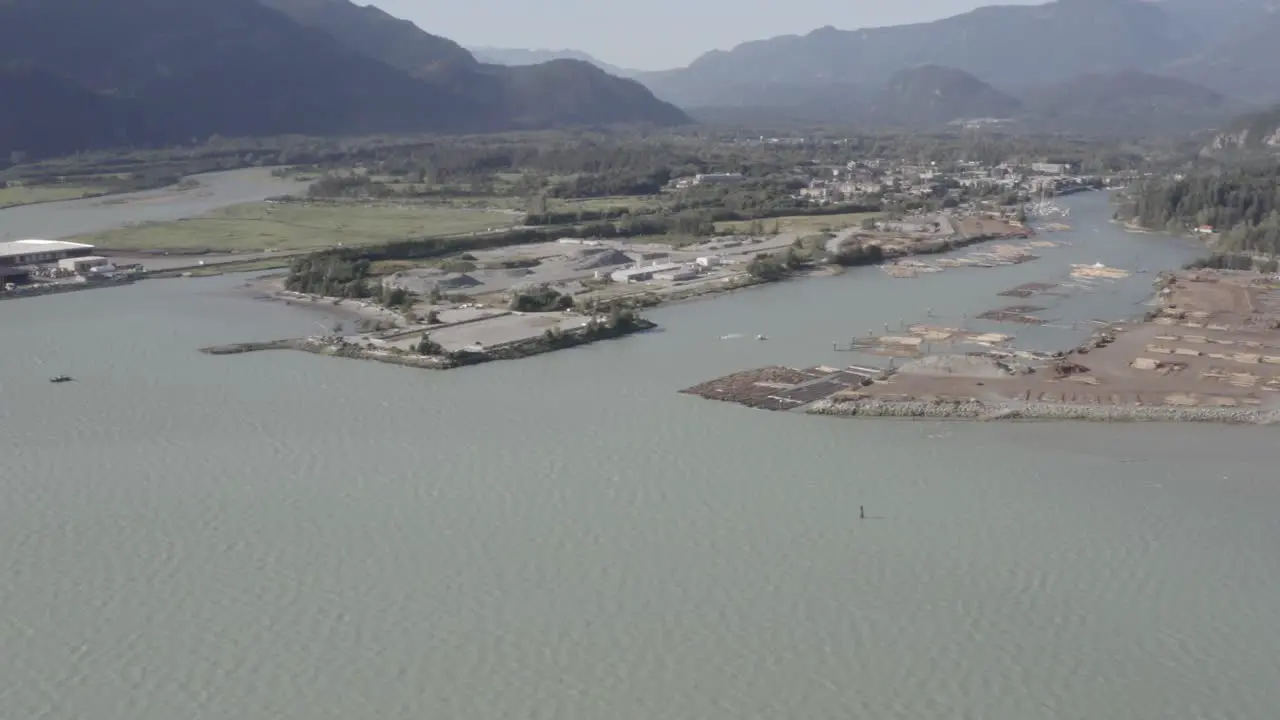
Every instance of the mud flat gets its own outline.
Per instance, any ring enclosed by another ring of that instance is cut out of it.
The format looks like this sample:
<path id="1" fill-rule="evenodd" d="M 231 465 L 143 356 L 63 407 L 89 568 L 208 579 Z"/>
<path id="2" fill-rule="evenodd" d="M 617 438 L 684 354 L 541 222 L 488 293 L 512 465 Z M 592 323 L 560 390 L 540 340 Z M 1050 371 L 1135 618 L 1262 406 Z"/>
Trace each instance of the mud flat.
<path id="1" fill-rule="evenodd" d="M 866 382 L 841 381 L 842 373 L 858 374 L 856 369 L 817 368 L 791 376 L 778 367 L 757 379 L 739 372 L 718 397 L 751 406 L 823 415 L 926 418 L 1208 422 L 1266 424 L 1280 421 L 1280 282 L 1252 272 L 1203 271 L 1166 276 L 1158 283 L 1159 308 L 1132 322 L 1103 326 L 1090 340 L 1071 350 L 1051 354 L 1003 349 L 996 343 L 989 350 L 961 353 L 941 342 L 948 352 L 932 355 L 919 353 L 896 369 L 863 373 Z M 684 391 L 707 397 L 715 382 Z"/>

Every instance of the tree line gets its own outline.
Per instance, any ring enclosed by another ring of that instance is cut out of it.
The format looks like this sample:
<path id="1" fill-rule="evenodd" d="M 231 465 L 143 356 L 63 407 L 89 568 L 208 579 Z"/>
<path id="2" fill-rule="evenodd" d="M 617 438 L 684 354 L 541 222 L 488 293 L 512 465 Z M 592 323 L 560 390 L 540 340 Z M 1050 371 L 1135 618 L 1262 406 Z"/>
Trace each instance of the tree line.
<path id="1" fill-rule="evenodd" d="M 1217 248 L 1226 252 L 1280 254 L 1280 165 L 1259 163 L 1228 168 L 1216 167 L 1185 175 L 1147 179 L 1132 187 L 1117 216 L 1149 228 L 1180 232 L 1204 226 L 1211 227 L 1217 236 Z"/>

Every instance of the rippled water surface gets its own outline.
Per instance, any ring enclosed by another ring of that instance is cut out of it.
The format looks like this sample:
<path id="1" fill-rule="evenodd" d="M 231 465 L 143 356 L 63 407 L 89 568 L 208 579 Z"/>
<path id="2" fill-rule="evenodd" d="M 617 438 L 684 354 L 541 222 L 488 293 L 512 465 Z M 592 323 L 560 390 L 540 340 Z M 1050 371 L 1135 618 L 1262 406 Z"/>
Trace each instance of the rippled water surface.
<path id="1" fill-rule="evenodd" d="M 436 373 L 282 352 L 215 358 L 193 353 L 199 345 L 309 333 L 316 317 L 229 295 L 237 280 L 149 281 L 136 286 L 0 303 L 0 717 L 111 720 L 397 718 L 1080 718 L 1272 718 L 1280 704 L 1280 502 L 1272 428 L 882 422 L 768 414 L 675 394 L 677 389 L 732 370 L 774 362 L 838 362 L 831 340 L 932 308 L 961 314 L 998 306 L 994 291 L 1060 273 L 1071 261 L 1179 264 L 1193 249 L 1172 240 L 1124 235 L 1077 219 L 1076 244 L 1019 268 L 953 271 L 915 281 L 892 280 L 871 269 L 660 310 L 661 332 L 528 360 Z M 1104 291 L 1137 308 L 1150 278 Z M 717 340 L 730 333 L 769 334 L 770 342 Z M 1095 298 L 1063 312 L 1093 317 Z M 1071 199 L 1101 216 L 1103 198 Z M 47 377 L 64 371 L 80 382 L 51 386 Z"/>

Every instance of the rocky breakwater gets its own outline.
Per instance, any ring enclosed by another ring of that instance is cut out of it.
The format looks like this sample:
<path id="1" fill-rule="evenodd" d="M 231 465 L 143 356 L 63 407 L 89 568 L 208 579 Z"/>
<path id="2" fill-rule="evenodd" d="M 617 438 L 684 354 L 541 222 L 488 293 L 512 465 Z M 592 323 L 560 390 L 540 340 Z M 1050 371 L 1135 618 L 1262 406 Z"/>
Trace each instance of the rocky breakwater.
<path id="1" fill-rule="evenodd" d="M 239 343 L 207 347 L 199 350 L 203 353 L 211 355 L 228 355 L 267 350 L 292 349 L 301 349 L 301 346 L 311 341 L 307 339 L 282 339 L 272 341 Z"/>
<path id="2" fill-rule="evenodd" d="M 1060 420 L 1114 422 L 1206 422 L 1236 424 L 1273 424 L 1280 420 L 1280 412 L 1255 408 L 1221 407 L 1109 405 L 1084 405 L 1007 401 L 902 399 L 896 400 L 881 398 L 837 398 L 819 401 L 805 410 L 809 414 L 848 417 L 870 417 L 986 420 Z"/>
<path id="3" fill-rule="evenodd" d="M 429 369 L 441 369 L 457 366 L 448 358 L 432 355 L 425 355 L 361 344 L 337 337 L 313 337 L 239 343 L 200 348 L 200 352 L 211 355 L 230 355 L 272 350 L 293 350 L 334 357 L 356 358 Z"/>

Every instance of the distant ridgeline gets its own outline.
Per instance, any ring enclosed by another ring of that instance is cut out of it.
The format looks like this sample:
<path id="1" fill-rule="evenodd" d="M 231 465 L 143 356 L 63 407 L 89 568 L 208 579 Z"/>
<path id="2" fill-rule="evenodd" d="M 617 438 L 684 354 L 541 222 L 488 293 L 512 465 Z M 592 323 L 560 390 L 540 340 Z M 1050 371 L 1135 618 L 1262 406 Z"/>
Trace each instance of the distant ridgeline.
<path id="1" fill-rule="evenodd" d="M 294 133 L 320 136 L 426 132 L 467 133 L 520 129 L 620 124 L 677 125 L 691 122 L 681 110 L 657 99 L 638 82 L 612 76 L 587 62 L 560 60 L 524 67 L 484 65 L 453 41 L 429 34 L 374 7 L 341 0 L 0 0 L 0 153 L 38 157 L 106 147 L 185 145 L 211 135 L 268 136 Z"/>
<path id="2" fill-rule="evenodd" d="M 1196 229 L 1213 232 L 1217 239 L 1215 249 L 1228 252 L 1280 254 L 1280 167 L 1273 163 L 1258 163 L 1212 172 L 1204 171 L 1180 178 L 1152 178 L 1133 187 L 1117 215 L 1147 228 L 1183 232 Z"/>

